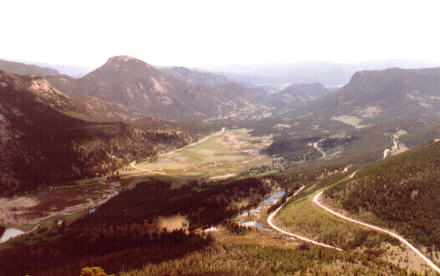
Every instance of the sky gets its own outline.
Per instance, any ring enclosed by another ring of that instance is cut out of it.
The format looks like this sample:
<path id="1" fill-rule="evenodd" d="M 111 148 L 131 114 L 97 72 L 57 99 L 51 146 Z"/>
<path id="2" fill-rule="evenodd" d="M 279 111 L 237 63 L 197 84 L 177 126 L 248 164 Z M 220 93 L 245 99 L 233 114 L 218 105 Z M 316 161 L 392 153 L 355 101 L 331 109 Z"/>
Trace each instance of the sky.
<path id="1" fill-rule="evenodd" d="M 350 0 L 288 0 L 284 1 L 272 0 L 263 1 L 255 0 L 211 0 L 103 1 L 95 0 L 15 1 L 2 1 L 0 21 L 1 27 L 0 57 L 17 60 L 75 65 L 98 66 L 104 63 L 109 57 L 117 55 L 129 55 L 156 65 L 176 65 L 192 67 L 211 65 L 277 63 L 289 63 L 305 61 L 328 61 L 350 63 L 371 60 L 406 59 L 440 62 L 440 15 L 440 1 L 370 0 L 366 1 Z"/>

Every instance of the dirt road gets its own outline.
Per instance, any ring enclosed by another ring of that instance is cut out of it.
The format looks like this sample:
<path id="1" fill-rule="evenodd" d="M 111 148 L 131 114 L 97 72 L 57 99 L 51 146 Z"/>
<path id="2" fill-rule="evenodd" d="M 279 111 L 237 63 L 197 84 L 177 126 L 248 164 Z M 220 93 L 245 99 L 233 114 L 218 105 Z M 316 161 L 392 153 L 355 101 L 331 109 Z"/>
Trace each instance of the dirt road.
<path id="1" fill-rule="evenodd" d="M 286 231 L 280 228 L 275 225 L 274 224 L 272 220 L 285 204 L 283 204 L 278 208 L 271 214 L 268 216 L 267 221 L 268 225 L 273 229 L 281 233 L 286 235 L 312 244 L 318 246 L 333 249 L 340 251 L 342 251 L 342 249 L 326 244 L 318 242 L 296 234 L 289 232 Z M 304 186 L 303 186 L 299 189 L 298 189 L 292 197 L 294 197 L 306 187 Z M 288 201 L 287 199 L 286 202 Z"/>
<path id="2" fill-rule="evenodd" d="M 319 200 L 319 199 L 323 192 L 322 191 L 314 196 L 313 201 L 316 205 L 324 210 L 329 213 L 337 217 L 351 222 L 386 234 L 396 239 L 397 239 L 418 255 L 428 266 L 438 273 L 440 273 L 440 268 L 436 265 L 428 258 L 421 252 L 411 244 L 405 239 L 397 234 L 385 229 L 363 222 L 350 218 L 339 213 L 323 205 Z"/>

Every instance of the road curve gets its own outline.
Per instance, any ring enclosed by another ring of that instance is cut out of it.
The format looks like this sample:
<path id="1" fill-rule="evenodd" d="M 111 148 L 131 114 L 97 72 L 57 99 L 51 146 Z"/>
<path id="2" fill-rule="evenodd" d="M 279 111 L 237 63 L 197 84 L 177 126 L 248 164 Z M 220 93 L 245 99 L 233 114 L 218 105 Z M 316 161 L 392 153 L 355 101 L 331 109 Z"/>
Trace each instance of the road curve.
<path id="1" fill-rule="evenodd" d="M 343 251 L 342 249 L 326 244 L 315 241 L 299 235 L 292 233 L 286 231 L 280 228 L 273 224 L 272 220 L 281 209 L 284 205 L 284 204 L 279 207 L 271 214 L 268 216 L 267 221 L 268 225 L 273 229 L 281 233 L 291 237 L 313 244 L 317 246 L 333 249 L 337 250 L 338 251 Z M 299 190 L 298 189 L 292 197 L 294 197 L 306 187 L 302 186 Z"/>
<path id="2" fill-rule="evenodd" d="M 397 239 L 408 247 L 414 252 L 421 258 L 422 258 L 425 263 L 435 271 L 440 274 L 440 268 L 436 265 L 428 258 L 416 248 L 405 239 L 402 237 L 390 231 L 373 225 L 356 220 L 343 215 L 325 206 L 319 202 L 320 195 L 321 197 L 323 190 L 314 196 L 313 201 L 317 206 L 337 217 L 368 228 L 372 229 L 376 231 L 384 233 Z"/>

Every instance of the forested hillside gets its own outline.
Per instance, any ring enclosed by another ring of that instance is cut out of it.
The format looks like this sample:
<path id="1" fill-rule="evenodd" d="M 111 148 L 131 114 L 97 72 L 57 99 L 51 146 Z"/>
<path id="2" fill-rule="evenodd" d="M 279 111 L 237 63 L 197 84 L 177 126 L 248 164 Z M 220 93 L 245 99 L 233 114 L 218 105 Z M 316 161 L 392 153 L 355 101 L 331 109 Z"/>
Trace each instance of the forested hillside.
<path id="1" fill-rule="evenodd" d="M 409 239 L 429 248 L 440 248 L 440 232 L 438 231 L 440 206 L 440 143 L 436 142 L 425 145 L 396 156 L 389 157 L 385 159 L 374 163 L 359 171 L 353 179 L 347 182 L 338 184 L 324 193 L 326 197 L 336 202 L 345 209 L 353 213 L 361 215 L 369 211 L 375 216 L 369 218 L 372 222 L 394 229 Z"/>

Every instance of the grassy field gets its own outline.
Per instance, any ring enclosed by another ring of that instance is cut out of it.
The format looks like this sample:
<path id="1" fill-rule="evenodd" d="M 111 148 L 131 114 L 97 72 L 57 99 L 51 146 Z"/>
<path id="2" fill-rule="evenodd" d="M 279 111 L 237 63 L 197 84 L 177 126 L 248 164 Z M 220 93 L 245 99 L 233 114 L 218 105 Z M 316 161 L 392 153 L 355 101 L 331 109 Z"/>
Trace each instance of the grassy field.
<path id="1" fill-rule="evenodd" d="M 151 171 L 164 173 L 168 175 L 188 177 L 204 177 L 216 179 L 224 177 L 225 178 L 247 171 L 252 168 L 271 164 L 272 159 L 268 155 L 263 155 L 259 152 L 265 148 L 273 141 L 270 136 L 259 137 L 251 136 L 248 129 L 235 129 L 227 131 L 221 135 L 213 137 L 193 146 L 184 148 L 184 149 L 160 156 L 156 162 L 143 162 L 136 165 L 137 167 Z"/>

